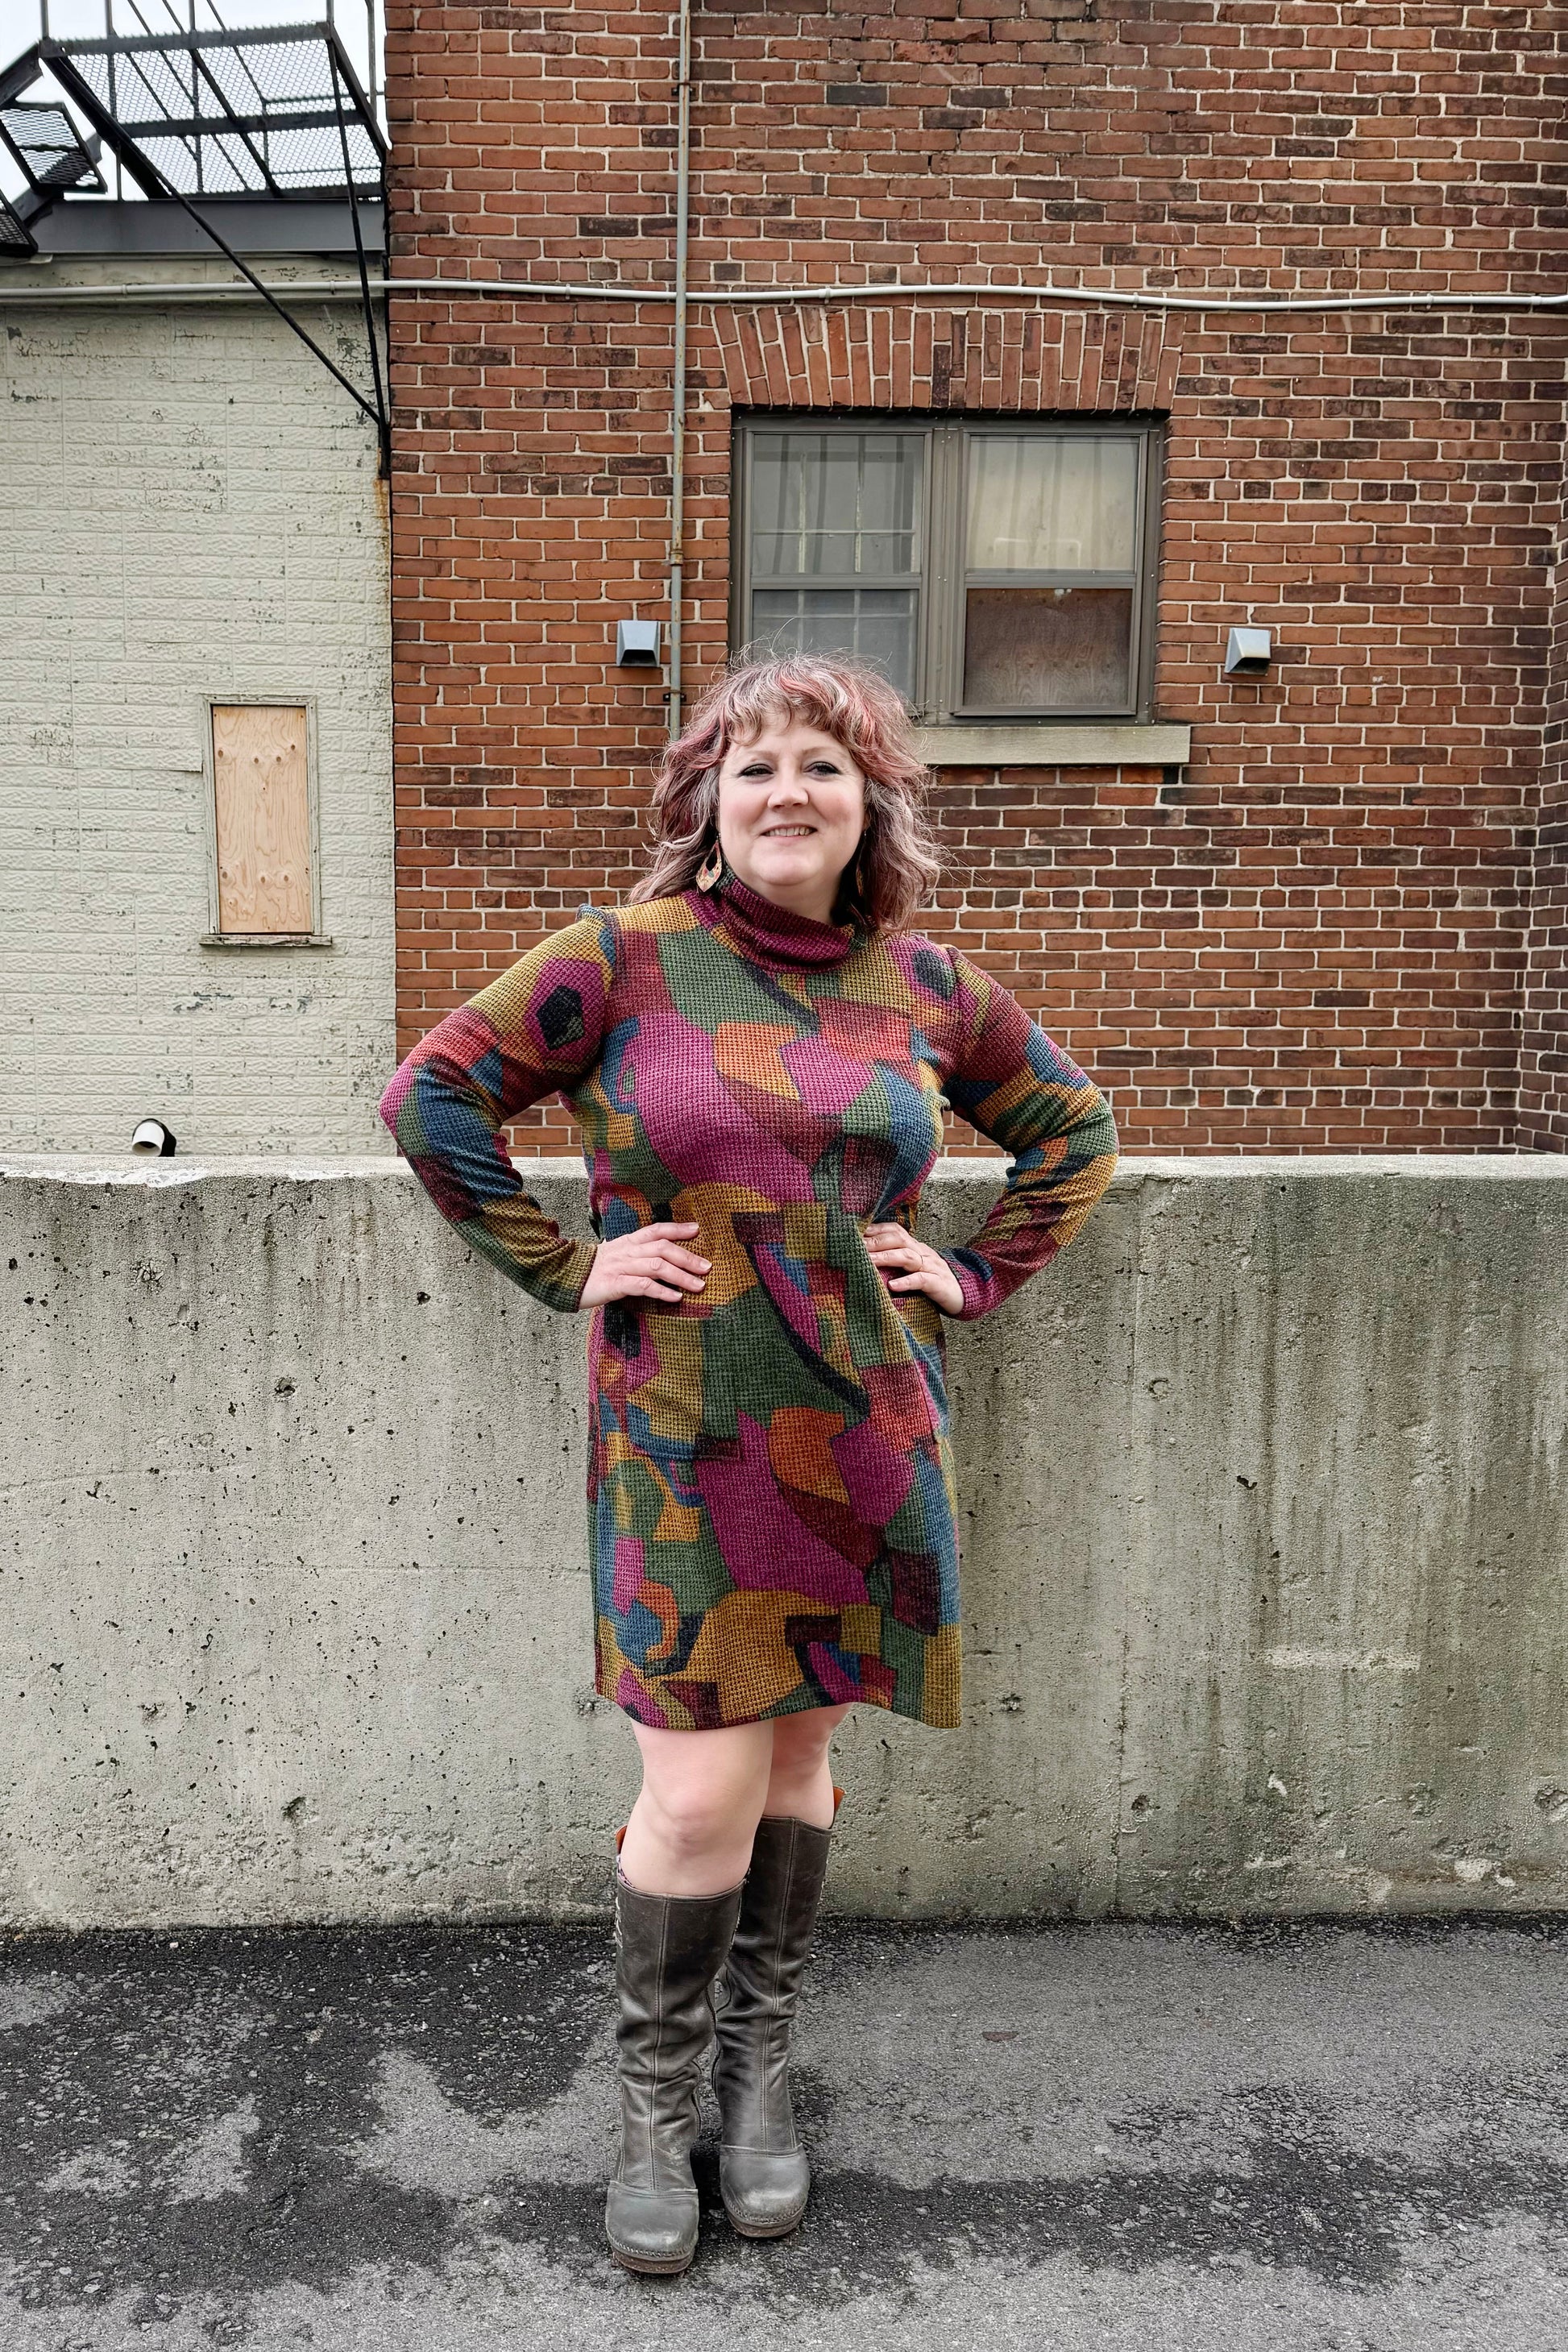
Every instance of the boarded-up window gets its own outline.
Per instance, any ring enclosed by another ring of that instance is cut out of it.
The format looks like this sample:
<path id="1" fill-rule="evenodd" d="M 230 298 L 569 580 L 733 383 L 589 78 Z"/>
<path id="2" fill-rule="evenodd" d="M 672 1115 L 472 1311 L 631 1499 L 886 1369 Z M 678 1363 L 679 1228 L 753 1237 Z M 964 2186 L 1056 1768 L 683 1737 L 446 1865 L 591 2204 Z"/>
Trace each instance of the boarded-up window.
<path id="1" fill-rule="evenodd" d="M 307 712 L 303 707 L 258 704 L 212 708 L 217 889 L 217 929 L 221 935 L 308 936 L 313 931 Z"/>

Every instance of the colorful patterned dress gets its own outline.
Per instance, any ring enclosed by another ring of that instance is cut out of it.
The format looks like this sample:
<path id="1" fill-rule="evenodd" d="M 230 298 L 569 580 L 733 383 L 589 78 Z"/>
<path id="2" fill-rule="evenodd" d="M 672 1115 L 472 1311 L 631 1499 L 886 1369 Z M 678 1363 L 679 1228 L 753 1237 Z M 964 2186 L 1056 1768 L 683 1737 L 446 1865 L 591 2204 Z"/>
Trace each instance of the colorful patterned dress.
<path id="1" fill-rule="evenodd" d="M 1012 1156 L 1003 1194 L 970 1245 L 942 1253 L 962 1284 L 963 1318 L 982 1315 L 1047 1263 L 1080 1226 L 1111 1174 L 1117 1144 L 1107 1103 L 1008 993 L 963 956 L 914 934 L 877 937 L 790 913 L 749 888 L 726 866 L 718 887 L 584 917 L 547 940 L 423 1040 L 387 1087 L 382 1112 L 435 1202 L 470 1244 L 549 1307 L 577 1307 L 595 1246 L 565 1239 L 531 1197 L 498 1132 L 504 1120 L 559 1090 L 582 1123 L 595 1231 L 607 1240 L 655 1221 L 696 1221 L 688 1246 L 712 1262 L 704 1287 L 672 1303 L 634 1299 L 595 1309 L 586 1337 L 591 1397 L 588 1509 L 596 1603 L 597 1688 L 642 1723 L 686 1729 L 735 1725 L 837 1702 L 865 1702 L 939 1727 L 960 1721 L 960 1605 L 942 1309 L 921 1293 L 892 1293 L 864 1247 L 866 1225 L 889 1220 L 910 1228 L 950 1104 Z"/>

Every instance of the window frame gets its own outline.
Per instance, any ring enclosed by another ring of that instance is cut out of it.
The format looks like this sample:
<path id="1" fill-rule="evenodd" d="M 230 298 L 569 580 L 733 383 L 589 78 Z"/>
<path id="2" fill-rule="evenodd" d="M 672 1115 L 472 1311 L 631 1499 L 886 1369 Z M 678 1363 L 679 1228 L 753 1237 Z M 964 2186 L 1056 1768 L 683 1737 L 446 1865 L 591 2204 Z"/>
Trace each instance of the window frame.
<path id="1" fill-rule="evenodd" d="M 204 693 L 197 707 L 201 732 L 207 869 L 208 925 L 198 942 L 202 947 L 222 949 L 280 949 L 331 946 L 334 940 L 323 930 L 318 754 L 317 697 L 309 693 L 220 691 Z M 307 848 L 309 856 L 311 927 L 310 932 L 227 932 L 221 928 L 216 753 L 214 721 L 217 709 L 271 709 L 304 711 L 306 734 Z"/>
<path id="2" fill-rule="evenodd" d="M 752 456 L 756 438 L 771 431 L 899 432 L 919 435 L 923 441 L 921 535 L 925 560 L 917 590 L 915 680 L 909 706 L 915 721 L 924 727 L 1080 727 L 1087 723 L 1147 723 L 1152 719 L 1163 466 L 1163 420 L 1150 415 L 959 415 L 838 409 L 751 410 L 733 419 L 731 477 L 731 553 L 729 638 L 732 651 L 749 643 L 754 583 L 751 561 Z M 968 445 L 981 436 L 1055 439 L 1088 436 L 1132 441 L 1139 449 L 1137 540 L 1128 699 L 1114 708 L 1098 704 L 1020 709 L 970 706 L 962 700 L 965 618 Z M 857 583 L 869 589 L 878 583 L 868 577 Z"/>

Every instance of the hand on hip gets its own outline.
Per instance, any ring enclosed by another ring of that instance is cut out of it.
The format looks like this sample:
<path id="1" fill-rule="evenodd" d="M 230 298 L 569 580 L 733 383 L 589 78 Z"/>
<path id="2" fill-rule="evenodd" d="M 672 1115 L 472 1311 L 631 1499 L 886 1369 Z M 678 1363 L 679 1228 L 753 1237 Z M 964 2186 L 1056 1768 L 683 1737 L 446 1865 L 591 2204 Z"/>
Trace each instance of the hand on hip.
<path id="1" fill-rule="evenodd" d="M 889 1289 L 895 1292 L 922 1291 L 948 1313 L 957 1313 L 963 1307 L 963 1290 L 955 1273 L 937 1251 L 894 1223 L 879 1223 L 867 1227 L 864 1236 L 868 1254 L 883 1274 Z"/>
<path id="2" fill-rule="evenodd" d="M 684 1294 L 702 1290 L 710 1263 L 684 1245 L 684 1239 L 700 1230 L 694 1223 L 656 1223 L 599 1244 L 579 1303 L 584 1309 L 627 1297 L 647 1297 L 677 1303 Z"/>

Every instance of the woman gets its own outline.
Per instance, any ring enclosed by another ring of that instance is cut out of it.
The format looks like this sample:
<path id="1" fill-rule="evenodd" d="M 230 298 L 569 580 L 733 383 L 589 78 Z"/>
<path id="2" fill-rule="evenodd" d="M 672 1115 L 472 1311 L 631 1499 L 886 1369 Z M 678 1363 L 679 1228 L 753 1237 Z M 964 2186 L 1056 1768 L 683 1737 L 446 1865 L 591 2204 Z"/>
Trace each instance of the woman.
<path id="1" fill-rule="evenodd" d="M 827 1761 L 832 1733 L 857 1702 L 945 1727 L 960 1721 L 959 1601 L 942 1321 L 981 1316 L 1046 1264 L 1083 1223 L 1115 1164 L 1115 1134 L 1105 1101 L 1005 992 L 966 959 L 904 928 L 937 876 L 919 808 L 923 774 L 894 691 L 847 662 L 803 656 L 745 666 L 720 679 L 667 755 L 656 794 L 653 864 L 624 910 L 586 910 L 428 1034 L 387 1088 L 383 1113 L 437 1204 L 474 1246 L 550 1307 L 591 1310 L 589 1516 L 597 1610 L 597 1687 L 631 1718 L 644 1772 L 616 1868 L 621 2152 L 605 2208 L 611 2252 L 634 2271 L 684 2271 L 697 2246 L 698 2200 L 690 2167 L 700 2062 L 716 2038 L 722 2202 L 738 2231 L 778 2237 L 802 2220 L 810 2176 L 791 2115 L 786 2052 L 837 1809 Z M 564 1239 L 529 1195 L 499 1136 L 505 1120 L 559 1090 L 584 1127 L 595 1245 Z M 916 1207 L 952 1105 L 1012 1155 L 1004 1193 L 970 1246 L 939 1252 L 915 1235 Z"/>

